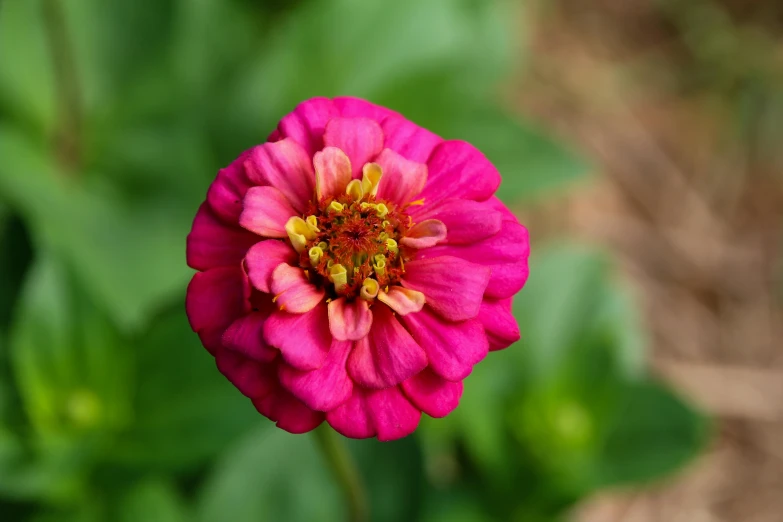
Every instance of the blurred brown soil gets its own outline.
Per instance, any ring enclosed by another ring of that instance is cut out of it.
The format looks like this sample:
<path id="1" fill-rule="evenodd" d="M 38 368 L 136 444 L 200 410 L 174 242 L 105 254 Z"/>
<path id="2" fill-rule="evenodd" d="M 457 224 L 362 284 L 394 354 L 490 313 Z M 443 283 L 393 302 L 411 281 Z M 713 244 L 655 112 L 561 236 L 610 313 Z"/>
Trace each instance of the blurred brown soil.
<path id="1" fill-rule="evenodd" d="M 558 232 L 606 246 L 617 255 L 623 276 L 635 290 L 650 333 L 650 366 L 656 374 L 672 383 L 682 394 L 716 418 L 716 437 L 707 454 L 674 478 L 641 491 L 610 492 L 589 500 L 574 513 L 574 520 L 588 522 L 783 522 L 783 187 L 783 2 L 726 0 L 551 0 L 538 2 L 532 51 L 524 78 L 518 87 L 521 110 L 576 146 L 596 164 L 597 182 L 529 211 L 528 222 L 537 236 Z M 769 116 L 781 107 L 777 121 Z"/>

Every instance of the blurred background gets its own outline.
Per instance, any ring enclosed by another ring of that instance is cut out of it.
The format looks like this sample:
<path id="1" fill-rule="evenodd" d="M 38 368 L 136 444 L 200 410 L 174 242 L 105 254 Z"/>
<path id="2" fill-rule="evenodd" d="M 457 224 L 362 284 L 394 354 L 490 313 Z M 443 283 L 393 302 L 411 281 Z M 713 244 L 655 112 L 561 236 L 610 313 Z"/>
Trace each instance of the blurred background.
<path id="1" fill-rule="evenodd" d="M 533 244 L 531 279 L 514 304 L 523 340 L 503 352 L 493 353 L 469 376 L 460 408 L 444 420 L 424 419 L 416 434 L 398 442 L 346 441 L 368 485 L 373 522 L 781 522 L 783 516 L 783 149 L 783 4 L 775 0 L 395 0 L 0 0 L 0 520 L 14 522 L 340 521 L 347 516 L 340 492 L 310 436 L 293 436 L 274 428 L 220 375 L 185 319 L 185 235 L 217 169 L 265 138 L 283 115 L 308 96 L 356 95 L 390 107 L 445 137 L 471 140 L 495 162 L 504 178 L 499 194 L 529 227 Z"/>

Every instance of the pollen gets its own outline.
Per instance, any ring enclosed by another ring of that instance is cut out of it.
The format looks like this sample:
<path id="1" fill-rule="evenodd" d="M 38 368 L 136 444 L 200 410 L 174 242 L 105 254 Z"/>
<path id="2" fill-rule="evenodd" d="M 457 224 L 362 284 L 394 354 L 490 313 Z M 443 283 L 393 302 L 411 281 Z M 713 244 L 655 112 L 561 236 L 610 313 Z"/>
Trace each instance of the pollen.
<path id="1" fill-rule="evenodd" d="M 340 297 L 364 299 L 371 302 L 375 300 L 381 288 L 399 284 L 404 272 L 404 262 L 411 258 L 416 250 L 399 246 L 399 240 L 405 236 L 412 225 L 413 221 L 400 205 L 377 197 L 379 184 L 383 174 L 380 165 L 368 164 L 364 166 L 362 179 L 350 181 L 342 195 L 311 203 L 307 213 L 300 217 L 291 218 L 288 228 L 289 237 L 300 255 L 300 266 L 311 273 L 311 282 L 325 289 L 330 300 Z"/>

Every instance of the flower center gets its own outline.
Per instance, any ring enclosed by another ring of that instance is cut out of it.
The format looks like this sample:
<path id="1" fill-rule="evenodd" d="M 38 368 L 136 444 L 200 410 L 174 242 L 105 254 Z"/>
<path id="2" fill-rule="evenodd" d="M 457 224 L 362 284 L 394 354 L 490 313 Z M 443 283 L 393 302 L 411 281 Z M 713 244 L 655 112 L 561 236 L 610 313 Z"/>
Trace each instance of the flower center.
<path id="1" fill-rule="evenodd" d="M 367 164 L 363 180 L 352 180 L 343 194 L 311 204 L 305 219 L 297 217 L 291 218 L 286 227 L 293 245 L 300 255 L 300 264 L 313 284 L 326 288 L 332 298 L 338 297 L 374 299 L 380 290 L 399 283 L 405 271 L 404 264 L 407 259 L 405 249 L 398 244 L 413 224 L 409 215 L 395 203 L 376 198 L 377 185 L 382 173 L 376 164 Z"/>

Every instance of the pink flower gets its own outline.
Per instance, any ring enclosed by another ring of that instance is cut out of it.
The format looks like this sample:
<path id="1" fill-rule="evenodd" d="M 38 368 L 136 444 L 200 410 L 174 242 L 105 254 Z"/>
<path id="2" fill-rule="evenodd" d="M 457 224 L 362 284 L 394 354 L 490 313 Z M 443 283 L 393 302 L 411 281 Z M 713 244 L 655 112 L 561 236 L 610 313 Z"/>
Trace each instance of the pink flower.
<path id="1" fill-rule="evenodd" d="M 519 339 L 519 330 L 510 312 L 512 296 L 522 288 L 528 276 L 529 233 L 493 194 L 501 182 L 497 170 L 476 148 L 462 141 L 446 141 L 389 110 L 355 98 L 313 99 L 304 102 L 282 120 L 267 142 L 245 152 L 217 176 L 196 216 L 187 244 L 187 263 L 197 271 L 188 287 L 186 308 L 191 324 L 225 376 L 253 402 L 258 411 L 291 433 L 309 432 L 325 420 L 339 433 L 354 438 L 398 439 L 416 430 L 422 412 L 434 417 L 447 416 L 459 403 L 464 379 L 489 351 L 505 348 Z"/>

